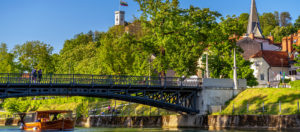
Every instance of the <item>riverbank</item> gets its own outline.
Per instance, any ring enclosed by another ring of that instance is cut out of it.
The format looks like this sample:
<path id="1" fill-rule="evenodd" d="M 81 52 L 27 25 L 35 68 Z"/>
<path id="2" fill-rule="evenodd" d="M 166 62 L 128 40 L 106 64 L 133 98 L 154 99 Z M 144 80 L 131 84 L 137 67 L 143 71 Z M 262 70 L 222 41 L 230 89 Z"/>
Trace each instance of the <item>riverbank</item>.
<path id="1" fill-rule="evenodd" d="M 97 116 L 89 117 L 86 121 L 82 121 L 81 124 L 77 124 L 77 126 L 88 127 L 152 127 L 173 128 L 201 128 L 213 130 L 226 129 L 268 129 L 272 130 L 283 129 L 300 129 L 300 115 L 208 115 L 210 116 L 202 115 L 172 115 L 170 116 L 164 116 L 142 117 L 105 117 Z"/>
<path id="2" fill-rule="evenodd" d="M 210 130 L 227 129 L 266 129 L 270 130 L 287 129 L 300 129 L 300 115 L 231 115 L 233 116 L 227 115 L 211 115 L 209 116 L 208 117 L 208 125 Z"/>
<path id="3" fill-rule="evenodd" d="M 88 118 L 82 119 L 78 119 L 76 123 L 76 127 L 84 127 L 88 128 L 95 127 L 104 127 L 119 128 L 117 127 L 128 128 L 194 128 L 214 130 L 227 129 L 265 129 L 269 130 L 290 129 L 300 129 L 300 115 L 207 115 L 171 115 L 167 116 L 136 116 L 128 117 L 106 116 L 91 116 Z M 18 126 L 18 119 L 9 118 L 5 120 L 0 118 L 0 126 Z"/>

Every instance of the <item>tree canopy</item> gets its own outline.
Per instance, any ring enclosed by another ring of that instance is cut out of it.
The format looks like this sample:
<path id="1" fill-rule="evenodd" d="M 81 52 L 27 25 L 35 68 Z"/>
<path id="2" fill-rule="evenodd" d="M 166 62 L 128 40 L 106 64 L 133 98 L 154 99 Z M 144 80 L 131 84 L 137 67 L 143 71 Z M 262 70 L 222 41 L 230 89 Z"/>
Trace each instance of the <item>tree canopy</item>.
<path id="1" fill-rule="evenodd" d="M 208 46 L 209 61 L 208 66 L 209 64 L 210 77 L 215 78 L 233 78 L 233 49 L 236 48 L 237 50 L 237 65 L 238 69 L 237 70 L 237 74 L 239 79 L 247 79 L 247 85 L 249 86 L 253 86 L 257 85 L 257 83 L 256 79 L 253 74 L 254 69 L 253 71 L 250 67 L 252 63 L 249 61 L 244 60 L 241 54 L 243 52 L 241 48 L 240 48 L 236 45 L 236 41 L 244 32 L 242 26 L 243 28 L 244 24 L 239 22 L 239 18 L 234 16 L 228 16 L 225 18 L 221 18 L 221 21 L 216 28 L 212 31 L 214 34 L 210 40 L 211 40 L 209 47 Z"/>
<path id="2" fill-rule="evenodd" d="M 14 61 L 15 55 L 13 53 L 9 53 L 7 47 L 8 46 L 4 43 L 3 42 L 0 46 L 0 72 L 3 73 L 13 73 L 18 71 L 17 66 L 17 65 Z"/>
<path id="3" fill-rule="evenodd" d="M 158 0 L 135 0 L 139 3 L 142 13 L 142 17 L 141 17 L 143 28 L 148 29 L 148 33 L 144 36 L 140 42 L 151 49 L 150 53 L 154 54 L 156 58 L 153 62 L 153 67 L 162 75 L 160 76 L 165 76 L 166 71 L 172 69 L 177 73 L 177 76 L 185 76 L 192 75 L 196 73 L 197 66 L 196 61 L 201 55 L 203 51 L 207 46 L 208 33 L 216 24 L 216 18 L 221 15 L 216 12 L 191 6 L 187 9 L 183 9 L 179 7 L 179 1 L 177 0 L 168 1 Z"/>
<path id="4" fill-rule="evenodd" d="M 25 71 L 30 72 L 33 68 L 42 69 L 43 69 L 43 72 L 48 73 L 53 73 L 55 72 L 55 68 L 53 63 L 52 62 L 52 55 L 53 47 L 48 44 L 43 43 L 39 41 L 29 41 L 21 45 L 16 45 L 16 47 L 14 49 L 14 53 L 16 56 L 20 65 L 20 71 Z"/>

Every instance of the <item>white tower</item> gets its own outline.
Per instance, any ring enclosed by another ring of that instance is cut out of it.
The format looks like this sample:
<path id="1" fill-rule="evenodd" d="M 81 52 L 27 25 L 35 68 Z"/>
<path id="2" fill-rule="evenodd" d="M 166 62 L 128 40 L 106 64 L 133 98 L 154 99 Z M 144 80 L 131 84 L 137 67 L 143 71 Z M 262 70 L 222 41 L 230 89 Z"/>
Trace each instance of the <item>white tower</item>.
<path id="1" fill-rule="evenodd" d="M 115 25 L 124 25 L 125 23 L 125 12 L 123 11 L 115 11 Z"/>

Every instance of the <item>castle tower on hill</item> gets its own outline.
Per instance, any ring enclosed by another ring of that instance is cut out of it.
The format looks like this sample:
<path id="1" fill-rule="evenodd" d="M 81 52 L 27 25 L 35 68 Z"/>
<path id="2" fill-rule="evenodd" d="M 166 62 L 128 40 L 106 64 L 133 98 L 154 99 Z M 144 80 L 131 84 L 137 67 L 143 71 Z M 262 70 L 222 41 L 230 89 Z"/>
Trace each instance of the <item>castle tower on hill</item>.
<path id="1" fill-rule="evenodd" d="M 249 18 L 247 30 L 247 36 L 250 36 L 252 34 L 255 36 L 253 37 L 264 38 L 263 34 L 262 36 L 262 31 L 260 25 L 259 18 L 256 6 L 256 4 L 255 0 L 252 0 L 251 5 L 250 15 Z"/>
<path id="2" fill-rule="evenodd" d="M 125 11 L 115 11 L 115 25 L 124 25 L 125 23 Z"/>

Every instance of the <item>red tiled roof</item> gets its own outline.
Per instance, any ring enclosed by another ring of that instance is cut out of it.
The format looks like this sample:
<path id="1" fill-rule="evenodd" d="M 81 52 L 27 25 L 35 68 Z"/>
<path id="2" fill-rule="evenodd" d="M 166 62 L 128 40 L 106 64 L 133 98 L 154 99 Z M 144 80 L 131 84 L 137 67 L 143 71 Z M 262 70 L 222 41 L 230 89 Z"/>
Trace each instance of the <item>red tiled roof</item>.
<path id="1" fill-rule="evenodd" d="M 285 67 L 289 67 L 289 56 L 287 52 L 277 51 L 259 51 L 259 52 L 251 56 L 250 58 L 258 58 L 263 57 L 266 62 L 272 67 L 281 67 L 281 66 Z"/>

